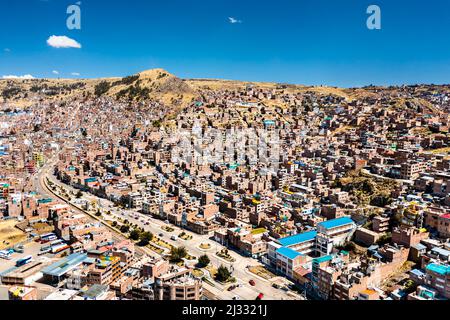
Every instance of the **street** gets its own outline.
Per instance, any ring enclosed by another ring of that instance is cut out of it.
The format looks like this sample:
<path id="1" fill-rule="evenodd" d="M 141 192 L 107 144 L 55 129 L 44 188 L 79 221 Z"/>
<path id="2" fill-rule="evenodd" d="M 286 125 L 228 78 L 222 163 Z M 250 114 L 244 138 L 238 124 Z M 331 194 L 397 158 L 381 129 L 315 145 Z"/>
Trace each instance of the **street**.
<path id="1" fill-rule="evenodd" d="M 197 258 L 206 253 L 211 260 L 211 264 L 215 269 L 222 265 L 233 271 L 232 276 L 236 278 L 236 283 L 238 287 L 231 291 L 227 291 L 227 285 L 223 285 L 208 276 L 210 283 L 204 282 L 204 287 L 210 292 L 225 300 L 236 298 L 246 300 L 254 300 L 259 293 L 263 293 L 265 298 L 270 300 L 303 299 L 300 295 L 271 287 L 272 283 L 277 281 L 278 277 L 268 280 L 261 278 L 249 271 L 247 267 L 262 265 L 259 261 L 250 257 L 245 257 L 231 250 L 227 251 L 236 261 L 230 262 L 217 256 L 216 252 L 227 248 L 210 239 L 210 235 L 198 235 L 173 225 L 169 226 L 175 231 L 169 232 L 162 228 L 168 226 L 165 222 L 143 214 L 135 210 L 127 210 L 118 208 L 109 200 L 99 198 L 91 194 L 84 193 L 81 198 L 92 203 L 101 203 L 102 217 L 96 217 L 90 212 L 91 218 L 101 221 L 105 226 L 112 227 L 105 221 L 121 221 L 128 220 L 131 224 L 135 224 L 144 230 L 152 233 L 156 236 L 162 234 L 161 239 L 173 246 L 186 248 L 189 254 Z M 52 171 L 56 160 L 50 159 L 38 172 L 33 180 L 37 192 L 52 197 L 56 196 L 69 205 L 76 212 L 89 213 L 75 205 L 75 198 L 70 202 L 49 189 L 45 182 L 46 178 L 54 184 L 75 194 L 79 191 L 62 183 L 53 176 Z M 147 248 L 136 246 L 138 252 L 154 256 L 158 254 Z M 176 240 L 170 239 L 174 235 L 178 236 L 182 231 L 193 238 L 187 241 L 180 238 Z M 122 240 L 126 237 L 113 231 L 115 240 Z M 187 265 L 194 267 L 198 259 L 191 261 L 187 261 Z M 201 249 L 199 245 L 209 243 L 210 249 Z M 255 282 L 254 287 L 249 284 L 250 280 Z M 111 214 L 107 214 L 108 210 Z"/>

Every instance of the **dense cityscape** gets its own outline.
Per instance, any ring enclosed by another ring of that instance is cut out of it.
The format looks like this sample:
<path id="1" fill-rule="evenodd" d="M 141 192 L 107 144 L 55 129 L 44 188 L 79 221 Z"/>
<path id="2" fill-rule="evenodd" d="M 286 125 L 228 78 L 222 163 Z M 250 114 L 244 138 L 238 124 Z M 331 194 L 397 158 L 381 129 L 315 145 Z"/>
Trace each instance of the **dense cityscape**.
<path id="1" fill-rule="evenodd" d="M 123 78 L 79 80 L 33 79 L 0 79 L 0 300 L 447 300 L 450 296 L 450 86 L 440 85 L 379 86 L 345 89 L 334 87 L 311 87 L 286 84 L 179 78 L 162 69 L 154 69 Z"/>

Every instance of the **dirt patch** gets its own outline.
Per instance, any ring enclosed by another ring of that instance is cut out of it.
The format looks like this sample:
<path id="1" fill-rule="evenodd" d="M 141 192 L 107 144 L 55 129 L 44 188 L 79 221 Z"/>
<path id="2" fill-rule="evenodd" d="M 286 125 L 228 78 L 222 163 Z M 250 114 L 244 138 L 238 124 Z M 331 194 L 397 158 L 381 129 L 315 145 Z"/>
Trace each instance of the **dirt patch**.
<path id="1" fill-rule="evenodd" d="M 25 240 L 26 238 L 26 234 L 17 228 L 15 227 L 17 223 L 17 221 L 11 220 L 12 221 L 8 221 L 0 222 L 0 250 L 13 246 Z"/>
<path id="2" fill-rule="evenodd" d="M 36 232 L 36 233 L 41 234 L 43 234 L 51 232 L 54 230 L 53 226 L 52 226 L 47 223 L 35 223 L 37 224 L 33 224 L 32 226 Z"/>
<path id="3" fill-rule="evenodd" d="M 249 271 L 264 279 L 269 280 L 275 277 L 275 275 L 263 267 L 261 266 L 254 266 L 249 268 Z"/>

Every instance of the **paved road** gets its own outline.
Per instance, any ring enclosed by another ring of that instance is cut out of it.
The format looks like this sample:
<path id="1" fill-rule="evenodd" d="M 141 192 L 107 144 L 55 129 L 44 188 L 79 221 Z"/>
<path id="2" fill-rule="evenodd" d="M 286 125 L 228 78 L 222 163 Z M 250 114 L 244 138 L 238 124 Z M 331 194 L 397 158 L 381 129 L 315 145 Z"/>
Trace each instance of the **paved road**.
<path id="1" fill-rule="evenodd" d="M 33 189 L 40 194 L 51 198 L 55 198 L 56 194 L 46 186 L 45 179 L 50 176 L 52 176 L 51 172 L 53 169 L 53 165 L 57 162 L 53 158 L 46 163 L 36 174 L 31 182 Z M 74 212 L 79 213 L 85 214 L 88 218 L 92 220 L 96 220 L 101 222 L 112 231 L 112 237 L 114 241 L 122 241 L 126 239 L 121 233 L 117 232 L 113 229 L 111 229 L 109 225 L 103 221 L 92 215 L 87 214 L 87 212 L 81 209 L 75 205 L 62 198 L 57 198 L 61 201 L 69 205 Z M 142 248 L 136 247 L 136 255 L 139 257 L 148 254 L 153 255 L 153 251 Z"/>
<path id="2" fill-rule="evenodd" d="M 265 280 L 256 276 L 247 269 L 248 266 L 253 266 L 262 265 L 258 261 L 252 258 L 242 256 L 229 250 L 229 254 L 235 259 L 235 262 L 231 263 L 216 256 L 216 252 L 226 248 L 211 239 L 209 235 L 199 235 L 182 229 L 173 225 L 169 226 L 175 230 L 169 233 L 161 228 L 165 225 L 165 222 L 143 214 L 135 210 L 125 210 L 114 207 L 112 202 L 108 200 L 99 198 L 91 194 L 84 193 L 82 198 L 90 202 L 100 203 L 103 210 L 103 217 L 110 220 L 118 220 L 119 217 L 123 220 L 127 219 L 130 223 L 135 224 L 147 231 L 149 231 L 156 235 L 163 234 L 162 239 L 172 245 L 177 246 L 184 246 L 190 254 L 198 257 L 204 254 L 208 255 L 213 266 L 217 268 L 222 264 L 233 270 L 233 275 L 241 286 L 231 291 L 227 291 L 226 287 L 210 278 L 213 285 L 205 283 L 205 287 L 210 293 L 218 295 L 219 298 L 227 300 L 237 296 L 241 299 L 254 300 L 259 293 L 263 293 L 266 299 L 282 300 L 289 299 L 302 299 L 302 297 L 291 292 L 286 292 L 282 290 L 273 288 L 271 283 L 279 280 L 276 278 L 270 280 L 272 281 Z M 52 171 L 56 160 L 52 159 L 38 172 L 33 182 L 37 192 L 46 195 L 54 197 L 53 191 L 46 186 L 44 179 L 48 179 L 55 184 L 75 194 L 78 190 L 60 182 L 53 176 Z M 178 235 L 182 232 L 191 235 L 192 239 L 187 241 L 180 239 L 174 241 L 170 239 L 172 235 Z M 144 248 L 137 247 L 137 252 L 149 254 L 153 256 L 157 255 L 154 251 Z M 85 213 L 72 203 L 64 199 L 64 201 L 71 206 L 74 211 Z M 204 250 L 199 247 L 201 243 L 209 243 L 211 247 L 207 250 Z M 109 227 L 105 220 L 94 216 L 93 218 L 100 221 Z M 115 238 L 120 240 L 125 238 L 120 234 L 114 234 Z M 250 279 L 255 281 L 255 287 L 249 284 Z M 108 211 L 112 212 L 110 216 L 104 214 Z M 192 266 L 196 261 L 188 262 Z"/>

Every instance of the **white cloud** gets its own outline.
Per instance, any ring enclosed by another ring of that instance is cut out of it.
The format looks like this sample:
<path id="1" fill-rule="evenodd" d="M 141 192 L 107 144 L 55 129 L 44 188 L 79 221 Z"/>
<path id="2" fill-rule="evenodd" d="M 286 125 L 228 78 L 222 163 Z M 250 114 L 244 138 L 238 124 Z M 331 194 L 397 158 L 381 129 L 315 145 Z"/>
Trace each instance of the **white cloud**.
<path id="1" fill-rule="evenodd" d="M 28 74 L 20 76 L 14 75 L 6 75 L 2 76 L 2 79 L 34 79 L 34 77 L 32 75 Z"/>
<path id="2" fill-rule="evenodd" d="M 57 36 L 53 35 L 48 38 L 47 43 L 50 46 L 56 48 L 82 48 L 81 44 L 77 42 L 77 41 L 66 36 Z"/>
<path id="3" fill-rule="evenodd" d="M 59 75 L 59 71 L 55 70 L 53 70 L 52 73 L 56 75 Z"/>
<path id="4" fill-rule="evenodd" d="M 229 17 L 229 19 L 228 17 L 229 21 L 231 24 L 242 23 L 242 21 L 237 19 L 233 17 Z"/>
<path id="5" fill-rule="evenodd" d="M 74 76 L 80 76 L 80 73 L 76 72 L 72 72 L 71 75 Z"/>
<path id="6" fill-rule="evenodd" d="M 11 52 L 11 49 L 8 48 L 4 48 L 4 52 Z"/>

